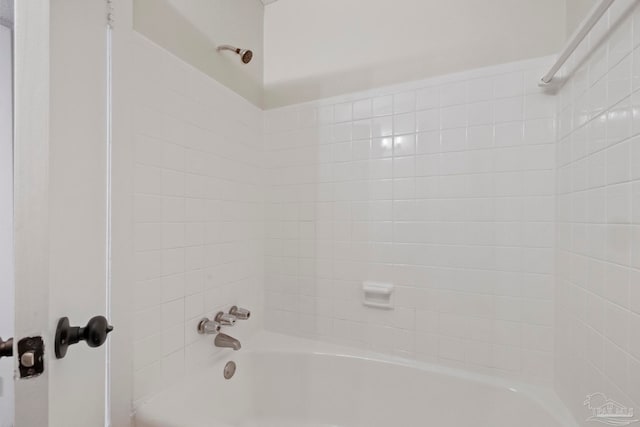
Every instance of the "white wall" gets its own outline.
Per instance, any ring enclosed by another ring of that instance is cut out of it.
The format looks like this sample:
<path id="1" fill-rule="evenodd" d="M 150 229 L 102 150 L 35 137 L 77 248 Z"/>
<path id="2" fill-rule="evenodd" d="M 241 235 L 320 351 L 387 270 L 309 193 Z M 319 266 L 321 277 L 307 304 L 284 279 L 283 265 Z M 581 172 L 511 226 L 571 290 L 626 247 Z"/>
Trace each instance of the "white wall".
<path id="1" fill-rule="evenodd" d="M 4 26 L 0 25 L 0 237 L 0 302 L 0 336 L 5 340 L 14 336 L 14 278 L 13 265 L 14 261 L 13 248 L 13 137 L 12 64 L 12 39 L 11 30 Z M 13 370 L 13 359 L 4 357 L 0 362 L 0 427 L 6 427 L 12 425 L 14 412 Z"/>
<path id="2" fill-rule="evenodd" d="M 135 145 L 134 210 L 135 282 L 133 286 L 133 395 L 136 404 L 172 384 L 187 374 L 197 373 L 202 363 L 214 357 L 228 356 L 231 350 L 214 348 L 212 336 L 201 336 L 196 333 L 197 324 L 202 317 L 213 317 L 218 310 L 227 310 L 234 304 L 252 309 L 253 313 L 249 322 L 240 322 L 228 333 L 242 341 L 248 332 L 261 327 L 263 275 L 263 185 L 262 111 L 222 85 L 136 33 L 133 38 L 132 55 L 136 58 L 133 100 L 133 141 Z"/>
<path id="3" fill-rule="evenodd" d="M 559 94 L 558 123 L 558 235 L 556 308 L 556 390 L 584 427 L 591 424 L 585 421 L 591 413 L 581 404 L 587 394 L 600 392 L 628 407 L 640 408 L 640 96 L 640 8 L 636 1 L 616 1 L 562 73 L 570 78 Z M 632 10 L 624 12 L 631 4 Z"/>
<path id="4" fill-rule="evenodd" d="M 555 186 L 554 175 L 554 98 L 541 94 L 535 84 L 550 59 L 503 65 L 266 112 L 266 142 L 271 188 L 266 213 L 266 322 L 271 329 L 349 344 L 416 358 L 549 384 L 552 380 L 554 199 Z M 395 310 L 388 311 L 363 307 L 361 285 L 364 280 L 395 283 Z"/>
<path id="5" fill-rule="evenodd" d="M 565 4 L 556 0 L 502 0 L 480 1 L 458 0 L 436 1 L 406 0 L 385 1 L 349 0 L 280 0 L 265 7 L 265 98 L 268 107 L 315 99 L 484 66 L 556 53 L 565 38 Z"/>

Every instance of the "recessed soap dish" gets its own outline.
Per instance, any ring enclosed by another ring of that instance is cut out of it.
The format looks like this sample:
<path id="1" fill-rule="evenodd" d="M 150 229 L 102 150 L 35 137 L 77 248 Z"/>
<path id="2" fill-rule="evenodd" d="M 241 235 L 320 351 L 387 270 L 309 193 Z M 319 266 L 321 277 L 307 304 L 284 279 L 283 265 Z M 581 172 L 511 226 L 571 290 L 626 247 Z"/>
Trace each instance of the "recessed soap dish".
<path id="1" fill-rule="evenodd" d="M 385 309 L 393 309 L 393 295 L 394 285 L 390 283 L 370 282 L 363 282 L 363 304 L 369 307 Z"/>

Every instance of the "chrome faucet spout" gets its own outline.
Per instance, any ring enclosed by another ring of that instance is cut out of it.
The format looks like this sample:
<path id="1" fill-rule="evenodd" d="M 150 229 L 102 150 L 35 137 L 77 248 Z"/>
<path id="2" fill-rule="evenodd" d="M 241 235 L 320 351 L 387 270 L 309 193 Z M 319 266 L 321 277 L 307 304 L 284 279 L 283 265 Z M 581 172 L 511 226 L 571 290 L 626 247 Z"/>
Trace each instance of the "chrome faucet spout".
<path id="1" fill-rule="evenodd" d="M 215 336 L 214 343 L 215 347 L 227 348 L 231 348 L 236 351 L 241 349 L 241 343 L 236 339 L 230 336 L 223 333 L 219 333 Z"/>

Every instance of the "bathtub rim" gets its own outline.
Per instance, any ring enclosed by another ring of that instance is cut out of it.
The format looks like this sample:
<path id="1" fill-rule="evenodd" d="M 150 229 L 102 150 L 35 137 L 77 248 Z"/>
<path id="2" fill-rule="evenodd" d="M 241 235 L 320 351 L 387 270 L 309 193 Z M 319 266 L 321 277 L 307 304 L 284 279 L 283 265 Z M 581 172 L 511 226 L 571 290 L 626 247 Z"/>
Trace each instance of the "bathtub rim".
<path id="1" fill-rule="evenodd" d="M 260 330 L 247 335 L 242 342 L 242 349 L 236 352 L 226 349 L 217 352 L 206 360 L 199 368 L 187 373 L 175 384 L 143 400 L 133 411 L 132 419 L 136 419 L 138 415 L 153 407 L 154 402 L 162 401 L 162 397 L 185 393 L 188 385 L 205 382 L 208 372 L 220 370 L 225 363 L 241 355 L 245 357 L 251 354 L 291 354 L 342 358 L 377 363 L 381 363 L 414 369 L 442 376 L 446 376 L 487 386 L 518 394 L 538 405 L 564 427 L 579 427 L 577 421 L 552 388 L 507 378 L 426 361 L 413 359 L 325 341 L 321 341 L 264 330 Z"/>

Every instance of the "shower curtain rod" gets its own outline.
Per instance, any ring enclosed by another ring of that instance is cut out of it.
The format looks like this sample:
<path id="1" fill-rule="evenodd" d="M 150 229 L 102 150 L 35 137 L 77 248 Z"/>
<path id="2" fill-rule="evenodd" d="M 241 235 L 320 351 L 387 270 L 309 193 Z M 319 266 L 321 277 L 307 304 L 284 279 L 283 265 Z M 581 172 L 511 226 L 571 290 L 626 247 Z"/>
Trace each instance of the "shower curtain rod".
<path id="1" fill-rule="evenodd" d="M 581 23 L 579 27 L 572 35 L 568 43 L 556 61 L 546 74 L 542 77 L 539 83 L 540 86 L 545 86 L 549 85 L 558 71 L 574 51 L 612 4 L 616 0 L 602 0 L 594 6 L 585 20 Z"/>

